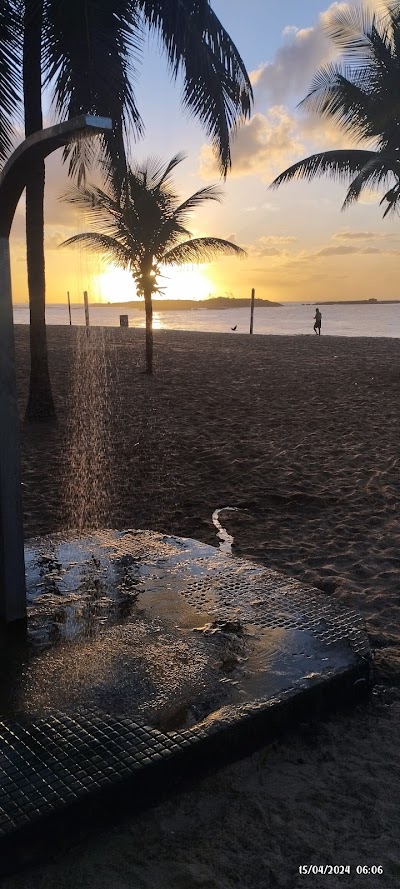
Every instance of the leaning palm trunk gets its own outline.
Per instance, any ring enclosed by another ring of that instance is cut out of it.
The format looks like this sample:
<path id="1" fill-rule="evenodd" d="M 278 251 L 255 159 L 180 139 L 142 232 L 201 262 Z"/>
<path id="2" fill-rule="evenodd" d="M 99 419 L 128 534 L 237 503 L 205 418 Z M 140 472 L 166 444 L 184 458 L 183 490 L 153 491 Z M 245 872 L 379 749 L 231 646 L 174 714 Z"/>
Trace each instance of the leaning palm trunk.
<path id="1" fill-rule="evenodd" d="M 55 420 L 55 410 L 51 390 L 48 363 L 47 343 L 45 319 L 45 273 L 44 250 L 44 197 L 45 169 L 43 161 L 38 161 L 30 168 L 30 178 L 26 190 L 26 227 L 28 282 L 30 309 L 30 340 L 31 368 L 29 394 L 25 418 L 32 421 Z M 25 123 L 25 136 L 43 128 L 41 100 L 41 67 L 42 3 L 37 0 L 25 0 L 23 67 Z"/>
<path id="2" fill-rule="evenodd" d="M 145 313 L 146 325 L 146 343 L 145 347 L 146 359 L 146 374 L 152 375 L 153 369 L 153 317 L 152 294 L 152 290 L 150 286 L 145 286 L 144 289 Z"/>
<path id="3" fill-rule="evenodd" d="M 30 357 L 31 363 L 29 393 L 25 417 L 29 421 L 49 421 L 55 419 L 55 409 L 51 389 L 49 373 L 45 316 L 45 293 L 43 233 L 44 164 L 39 161 L 31 171 L 32 179 L 26 190 L 26 232 L 28 279 L 30 310 Z"/>

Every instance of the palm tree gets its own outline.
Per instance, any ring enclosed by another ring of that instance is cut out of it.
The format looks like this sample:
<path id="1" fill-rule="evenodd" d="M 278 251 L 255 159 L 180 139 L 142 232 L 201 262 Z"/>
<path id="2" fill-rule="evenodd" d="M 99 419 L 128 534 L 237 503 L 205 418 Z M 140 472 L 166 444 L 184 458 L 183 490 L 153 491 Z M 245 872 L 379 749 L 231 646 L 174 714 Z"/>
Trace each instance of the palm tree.
<path id="1" fill-rule="evenodd" d="M 85 210 L 97 230 L 78 234 L 65 241 L 62 246 L 82 244 L 92 250 L 102 253 L 106 259 L 131 272 L 139 295 L 144 296 L 146 324 L 146 373 L 151 374 L 153 365 L 152 297 L 160 288 L 156 280 L 164 267 L 209 261 L 219 254 L 245 255 L 243 250 L 233 243 L 216 237 L 192 238 L 187 226 L 187 216 L 195 209 L 210 200 L 219 201 L 221 197 L 220 191 L 214 186 L 203 187 L 181 203 L 173 189 L 171 174 L 175 168 L 185 157 L 178 153 L 166 165 L 155 159 L 150 160 L 142 167 L 137 165 L 127 170 L 126 179 L 121 190 L 119 182 L 115 183 L 112 176 L 107 177 L 107 192 L 94 185 L 74 186 L 64 198 Z"/>
<path id="2" fill-rule="evenodd" d="M 44 85 L 51 90 L 57 118 L 62 120 L 83 112 L 108 116 L 115 121 L 113 139 L 103 138 L 102 149 L 125 169 L 124 138 L 131 132 L 139 136 L 143 128 L 132 85 L 146 29 L 159 34 L 174 79 L 182 71 L 184 80 L 183 106 L 200 120 L 218 155 L 222 174 L 226 174 L 230 166 L 230 136 L 241 119 L 250 113 L 252 90 L 244 64 L 237 49 L 210 6 L 209 0 L 126 0 L 71 0 L 67 3 L 59 0 L 3 0 L 0 4 L 0 34 L 4 22 L 12 30 L 13 42 L 11 51 L 2 42 L 0 53 L 0 148 L 8 142 L 8 117 L 18 104 L 16 67 L 12 58 L 23 48 L 23 89 L 26 136 L 42 127 L 42 90 Z M 48 370 L 45 318 L 45 273 L 43 239 L 44 165 L 39 163 L 34 167 L 26 193 L 26 227 L 28 276 L 31 323 L 31 380 L 26 417 L 32 421 L 55 417 Z M 79 143 L 68 151 L 71 172 L 82 177 L 92 156 L 92 149 Z M 6 58 L 10 71 L 1 63 Z"/>
<path id="3" fill-rule="evenodd" d="M 335 122 L 357 142 L 370 147 L 327 151 L 307 157 L 288 168 L 273 181 L 272 188 L 296 178 L 310 180 L 325 174 L 349 184 L 343 208 L 356 201 L 364 189 L 386 187 L 394 177 L 395 185 L 384 194 L 381 203 L 387 203 L 384 215 L 395 208 L 400 194 L 400 104 L 398 87 L 400 80 L 400 4 L 388 6 L 384 15 L 379 17 L 364 8 L 354 9 L 343 7 L 332 16 L 328 29 L 330 35 L 343 52 L 342 60 L 337 64 L 329 65 L 316 73 L 310 92 L 300 105 Z"/>

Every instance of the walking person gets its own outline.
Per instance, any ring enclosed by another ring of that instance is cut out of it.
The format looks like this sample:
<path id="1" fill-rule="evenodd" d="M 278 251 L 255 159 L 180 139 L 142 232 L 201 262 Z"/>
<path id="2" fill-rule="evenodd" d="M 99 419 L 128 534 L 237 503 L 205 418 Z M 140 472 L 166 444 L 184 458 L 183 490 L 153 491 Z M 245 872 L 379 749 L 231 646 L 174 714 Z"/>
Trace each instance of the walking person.
<path id="1" fill-rule="evenodd" d="M 322 316 L 320 311 L 319 308 L 316 308 L 315 318 L 315 322 L 313 328 L 315 332 L 316 335 L 321 335 L 321 328 Z"/>

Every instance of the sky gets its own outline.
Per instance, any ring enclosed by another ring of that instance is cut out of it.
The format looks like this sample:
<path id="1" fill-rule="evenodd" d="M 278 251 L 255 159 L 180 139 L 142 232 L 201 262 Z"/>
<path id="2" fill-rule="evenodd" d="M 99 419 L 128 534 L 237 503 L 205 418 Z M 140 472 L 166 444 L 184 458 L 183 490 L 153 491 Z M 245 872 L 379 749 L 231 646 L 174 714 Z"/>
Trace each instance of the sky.
<path id="1" fill-rule="evenodd" d="M 152 38 L 146 42 L 135 90 L 146 131 L 144 138 L 129 145 L 131 157 L 139 161 L 153 154 L 167 161 L 177 152 L 185 152 L 186 159 L 177 170 L 175 179 L 182 199 L 205 185 L 218 184 L 223 192 L 222 204 L 211 203 L 192 216 L 190 227 L 194 236 L 211 235 L 232 240 L 246 250 L 246 258 L 226 257 L 198 267 L 167 271 L 162 283 L 166 297 L 197 298 L 212 296 L 248 297 L 254 286 L 256 296 L 281 302 L 379 298 L 386 299 L 398 298 L 397 273 L 400 255 L 400 232 L 396 216 L 383 219 L 378 194 L 368 194 L 357 205 L 341 212 L 346 187 L 324 179 L 286 184 L 277 190 L 268 190 L 273 178 L 292 163 L 315 152 L 350 145 L 347 138 L 328 121 L 305 114 L 296 107 L 309 90 L 315 70 L 339 57 L 336 48 L 324 34 L 324 26 L 335 7 L 360 5 L 354 1 L 330 4 L 321 0 L 246 0 L 212 0 L 211 5 L 234 41 L 251 76 L 255 99 L 251 119 L 240 128 L 232 144 L 232 168 L 225 182 L 221 180 L 216 161 L 199 122 L 185 113 L 180 103 L 181 82 L 172 83 L 158 42 Z M 63 303 L 69 290 L 72 301 L 80 301 L 86 288 L 92 301 L 109 301 L 135 298 L 135 289 L 129 274 L 109 268 L 102 259 L 79 248 L 62 249 L 58 245 L 69 236 L 87 229 L 83 215 L 59 199 L 69 186 L 59 151 L 46 161 L 45 241 L 47 302 Z M 11 236 L 13 294 L 15 302 L 27 302 L 27 289 L 24 232 L 24 202 L 22 198 L 16 213 Z M 380 7 L 380 0 L 369 0 L 368 6 Z M 53 122 L 52 111 L 47 110 L 47 123 Z"/>

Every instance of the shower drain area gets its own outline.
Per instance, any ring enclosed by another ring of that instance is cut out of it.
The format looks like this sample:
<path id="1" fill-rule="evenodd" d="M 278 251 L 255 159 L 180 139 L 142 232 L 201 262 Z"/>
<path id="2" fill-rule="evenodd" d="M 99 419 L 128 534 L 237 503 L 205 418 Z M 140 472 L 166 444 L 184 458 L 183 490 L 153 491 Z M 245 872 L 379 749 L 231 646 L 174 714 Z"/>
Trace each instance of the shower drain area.
<path id="1" fill-rule="evenodd" d="M 148 803 L 149 798 L 188 770 L 199 769 L 201 762 L 214 765 L 268 742 L 277 731 L 301 718 L 358 698 L 370 689 L 371 657 L 361 620 L 354 612 L 330 603 L 325 595 L 265 567 L 232 557 L 201 542 L 144 531 L 102 531 L 83 538 L 57 535 L 30 541 L 25 550 L 28 594 L 28 629 L 3 633 L 0 658 L 0 844 L 31 842 L 36 849 L 38 827 L 45 819 L 54 831 L 57 822 L 91 820 L 104 808 L 125 799 L 135 808 Z"/>

